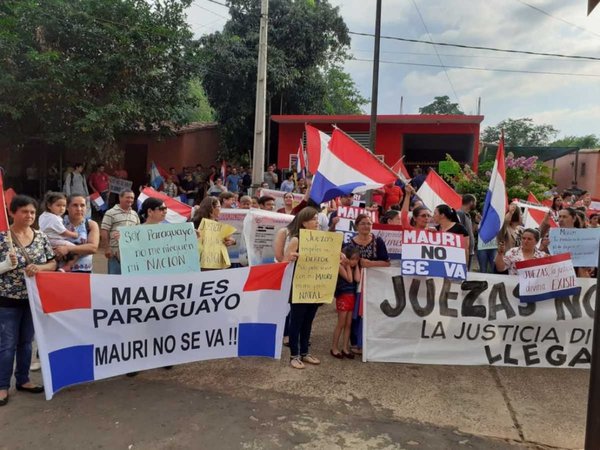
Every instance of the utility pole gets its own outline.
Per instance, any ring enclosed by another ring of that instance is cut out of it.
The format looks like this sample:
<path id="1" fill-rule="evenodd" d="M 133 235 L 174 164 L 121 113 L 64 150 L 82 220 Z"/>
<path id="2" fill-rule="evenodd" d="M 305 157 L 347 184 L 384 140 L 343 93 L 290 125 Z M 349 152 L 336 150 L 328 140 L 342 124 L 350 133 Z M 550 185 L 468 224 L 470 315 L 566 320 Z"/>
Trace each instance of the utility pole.
<path id="1" fill-rule="evenodd" d="M 380 57 L 380 46 L 381 24 L 381 18 L 382 0 L 377 0 L 376 7 L 375 39 L 374 46 L 373 69 L 371 104 L 370 129 L 370 151 L 374 154 L 376 151 L 376 132 L 377 118 L 378 96 L 379 63 Z"/>
<path id="2" fill-rule="evenodd" d="M 600 250 L 599 252 L 599 269 L 597 275 L 597 285 L 594 310 L 593 335 L 591 351 L 591 364 L 587 411 L 586 429 L 585 438 L 585 450 L 592 450 L 600 448 L 600 346 L 600 289 L 597 288 L 600 281 Z"/>
<path id="3" fill-rule="evenodd" d="M 268 25 L 268 0 L 261 0 L 261 6 L 258 61 L 257 76 L 254 141 L 253 152 L 252 175 L 252 181 L 254 186 L 260 186 L 264 175 L 265 153 L 265 121 L 266 99 L 267 65 L 267 47 Z"/>

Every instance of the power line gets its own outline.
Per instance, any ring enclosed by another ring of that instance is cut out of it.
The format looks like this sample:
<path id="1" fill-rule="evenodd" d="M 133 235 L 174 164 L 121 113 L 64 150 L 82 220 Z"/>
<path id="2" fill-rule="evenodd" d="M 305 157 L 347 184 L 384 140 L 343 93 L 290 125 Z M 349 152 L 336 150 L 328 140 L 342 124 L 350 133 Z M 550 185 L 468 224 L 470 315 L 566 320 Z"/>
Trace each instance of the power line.
<path id="1" fill-rule="evenodd" d="M 519 50 L 509 49 L 503 49 L 491 47 L 477 46 L 430 41 L 397 37 L 395 36 L 386 36 L 382 35 L 381 38 L 385 39 L 416 43 L 462 48 L 500 52 L 523 54 L 539 56 L 546 56 L 562 58 L 596 61 L 600 61 L 600 57 L 585 56 L 577 55 L 570 55 Z M 349 31 L 349 34 L 362 36 L 373 37 L 374 35 L 370 33 L 365 33 Z"/>
<path id="2" fill-rule="evenodd" d="M 215 0 L 208 0 L 208 1 L 219 5 L 225 7 L 229 8 L 229 6 L 223 3 L 219 2 Z"/>
<path id="3" fill-rule="evenodd" d="M 479 71 L 505 72 L 512 73 L 540 74 L 549 75 L 569 76 L 590 77 L 600 77 L 600 74 L 571 73 L 563 72 L 535 71 L 530 70 L 510 69 L 488 68 L 462 66 L 448 65 L 444 66 L 435 64 L 415 63 L 395 61 L 389 61 L 381 60 L 380 63 L 403 65 L 413 66 L 432 67 L 442 68 L 443 67 L 455 69 L 461 69 Z M 352 61 L 369 62 L 374 62 L 369 59 L 351 58 Z"/>
<path id="4" fill-rule="evenodd" d="M 562 22 L 566 24 L 599 37 L 600 37 L 600 34 L 594 32 L 588 29 L 566 20 L 560 17 L 555 16 L 548 12 L 540 8 L 530 4 L 522 0 L 514 0 L 538 12 L 551 18 Z"/>
<path id="5" fill-rule="evenodd" d="M 448 82 L 454 95 L 456 100 L 460 108 L 460 101 L 453 84 L 448 73 L 440 55 L 435 45 L 433 45 L 433 48 L 438 59 L 438 60 L 444 69 L 444 72 Z M 411 0 L 416 10 L 424 28 L 430 40 L 433 41 L 432 37 L 424 20 L 424 19 L 416 2 L 416 0 Z"/>
<path id="6" fill-rule="evenodd" d="M 224 19 L 229 20 L 230 18 L 221 14 L 215 12 L 209 9 L 199 5 L 196 3 L 194 3 L 195 6 L 201 9 L 211 13 L 219 17 Z"/>

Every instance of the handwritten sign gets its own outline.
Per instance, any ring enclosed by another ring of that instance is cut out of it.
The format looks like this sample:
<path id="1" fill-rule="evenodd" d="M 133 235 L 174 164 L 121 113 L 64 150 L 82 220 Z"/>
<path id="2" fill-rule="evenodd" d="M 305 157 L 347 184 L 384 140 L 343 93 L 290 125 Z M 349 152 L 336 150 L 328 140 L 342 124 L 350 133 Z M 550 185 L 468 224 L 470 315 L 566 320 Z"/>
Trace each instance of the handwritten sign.
<path id="1" fill-rule="evenodd" d="M 342 235 L 338 233 L 301 229 L 299 239 L 299 257 L 297 262 L 292 285 L 292 303 L 329 303 L 333 301 L 339 269 L 340 253 L 342 242 Z"/>
<path id="2" fill-rule="evenodd" d="M 119 247 L 121 259 L 122 274 L 176 273 L 197 272 L 200 270 L 198 255 L 198 244 L 194 227 L 192 223 L 145 225 L 133 227 L 120 227 Z"/>
<path id="3" fill-rule="evenodd" d="M 598 252 L 600 240 L 600 228 L 587 228 L 583 229 L 571 228 L 552 228 L 549 233 L 550 243 L 550 251 L 552 254 L 571 253 L 574 267 L 596 267 L 598 263 Z"/>
<path id="4" fill-rule="evenodd" d="M 402 249 L 402 237 L 403 229 L 401 225 L 384 224 L 374 223 L 372 229 L 374 236 L 379 237 L 384 241 L 389 256 L 392 261 L 398 261 L 401 259 Z"/>
<path id="5" fill-rule="evenodd" d="M 402 275 L 424 276 L 448 278 L 458 280 L 466 280 L 466 265 L 465 240 L 463 236 L 457 234 L 413 229 L 414 230 L 404 230 L 403 237 L 401 271 Z"/>
<path id="6" fill-rule="evenodd" d="M 581 288 L 577 283 L 576 277 L 570 254 L 566 253 L 560 255 L 556 255 L 516 262 L 516 266 L 519 278 L 519 296 L 521 301 L 526 303 L 564 297 L 571 295 L 580 294 Z"/>
<path id="7" fill-rule="evenodd" d="M 231 266 L 231 264 L 227 250 L 223 240 L 235 232 L 235 228 L 227 224 L 218 222 L 208 219 L 203 219 L 198 229 L 200 233 L 200 264 L 203 269 L 223 269 Z"/>
<path id="8" fill-rule="evenodd" d="M 111 193 L 120 194 L 124 189 L 131 190 L 133 185 L 133 182 L 129 180 L 118 178 L 109 175 L 109 192 Z"/>

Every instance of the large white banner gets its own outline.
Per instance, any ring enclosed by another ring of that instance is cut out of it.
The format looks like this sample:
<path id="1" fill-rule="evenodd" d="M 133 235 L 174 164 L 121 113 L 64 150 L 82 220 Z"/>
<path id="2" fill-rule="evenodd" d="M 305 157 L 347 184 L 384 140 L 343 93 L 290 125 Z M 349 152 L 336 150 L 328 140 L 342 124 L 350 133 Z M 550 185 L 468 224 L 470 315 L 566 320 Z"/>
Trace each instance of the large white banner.
<path id="1" fill-rule="evenodd" d="M 246 246 L 248 262 L 249 266 L 272 263 L 274 260 L 274 249 L 273 245 L 275 236 L 278 230 L 286 226 L 293 220 L 295 216 L 257 209 L 250 209 L 244 220 L 243 227 L 243 235 Z"/>
<path id="2" fill-rule="evenodd" d="M 52 273 L 40 273 L 33 279 L 26 280 L 39 350 L 47 400 L 64 387 L 136 371 L 203 360 L 248 356 L 280 358 L 285 316 L 289 309 L 288 301 L 293 268 L 285 263 L 199 273 L 138 275 L 125 276 Z"/>
<path id="3" fill-rule="evenodd" d="M 498 365 L 528 367 L 589 368 L 596 286 L 595 280 L 578 278 L 577 282 L 582 287 L 581 294 L 526 304 L 519 302 L 518 278 L 514 276 L 469 273 L 466 282 L 452 283 L 447 279 L 401 277 L 395 268 L 368 268 L 365 275 L 364 301 L 363 358 L 366 361 L 462 365 Z"/>
<path id="4" fill-rule="evenodd" d="M 249 210 L 243 209 L 230 209 L 222 208 L 219 214 L 219 222 L 228 224 L 232 226 L 237 230 L 235 232 L 231 237 L 235 240 L 236 244 L 227 248 L 230 259 L 232 263 L 239 263 L 244 266 L 248 266 L 247 259 L 247 254 L 245 241 L 243 237 L 243 228 L 244 220 Z"/>

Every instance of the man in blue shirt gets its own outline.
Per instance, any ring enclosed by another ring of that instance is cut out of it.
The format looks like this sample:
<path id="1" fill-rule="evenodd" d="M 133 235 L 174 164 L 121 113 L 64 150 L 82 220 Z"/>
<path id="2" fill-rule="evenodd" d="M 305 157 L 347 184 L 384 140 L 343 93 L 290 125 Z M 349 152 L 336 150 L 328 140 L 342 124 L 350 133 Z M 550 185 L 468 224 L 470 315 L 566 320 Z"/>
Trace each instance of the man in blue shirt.
<path id="1" fill-rule="evenodd" d="M 229 192 L 238 193 L 239 191 L 239 187 L 241 178 L 239 174 L 237 172 L 237 168 L 232 168 L 230 173 L 226 178 L 225 182 L 227 189 Z"/>

